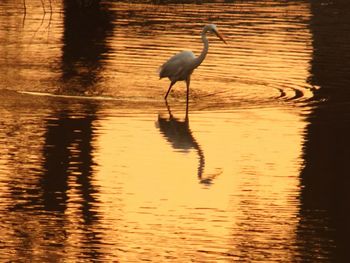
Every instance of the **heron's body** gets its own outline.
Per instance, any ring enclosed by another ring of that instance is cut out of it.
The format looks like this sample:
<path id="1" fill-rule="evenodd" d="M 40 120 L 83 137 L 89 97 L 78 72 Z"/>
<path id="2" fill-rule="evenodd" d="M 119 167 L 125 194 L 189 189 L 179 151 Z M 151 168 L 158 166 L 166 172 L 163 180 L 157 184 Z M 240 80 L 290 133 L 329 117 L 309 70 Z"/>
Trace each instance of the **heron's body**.
<path id="1" fill-rule="evenodd" d="M 173 56 L 160 67 L 159 74 L 160 78 L 168 77 L 171 82 L 168 90 L 165 96 L 165 100 L 166 99 L 173 85 L 178 81 L 186 81 L 187 91 L 187 99 L 188 101 L 190 80 L 191 75 L 196 68 L 200 65 L 205 58 L 208 52 L 209 47 L 209 43 L 205 33 L 210 32 L 214 32 L 220 39 L 226 43 L 222 36 L 217 30 L 215 25 L 211 24 L 205 26 L 202 31 L 201 35 L 202 41 L 204 45 L 203 49 L 200 55 L 197 58 L 192 51 L 183 51 Z"/>
<path id="2" fill-rule="evenodd" d="M 192 63 L 193 65 L 193 62 L 196 57 L 192 51 L 182 51 L 172 57 L 160 67 L 160 78 L 168 77 L 170 81 L 185 81 L 188 75 L 191 75 L 194 69 Z"/>

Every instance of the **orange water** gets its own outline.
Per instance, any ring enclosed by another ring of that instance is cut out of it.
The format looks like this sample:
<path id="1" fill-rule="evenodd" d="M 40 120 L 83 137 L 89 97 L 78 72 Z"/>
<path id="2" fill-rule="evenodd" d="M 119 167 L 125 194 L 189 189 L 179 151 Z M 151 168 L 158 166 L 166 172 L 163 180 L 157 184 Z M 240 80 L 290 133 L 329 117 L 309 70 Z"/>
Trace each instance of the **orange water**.
<path id="1" fill-rule="evenodd" d="M 67 13 L 59 1 L 52 1 L 52 12 L 48 1 L 27 1 L 25 16 L 21 1 L 2 1 L 0 17 L 1 120 L 0 131 L 0 197 L 1 261 L 59 262 L 95 261 L 108 262 L 229 262 L 233 261 L 256 262 L 328 261 L 337 257 L 334 219 L 323 201 L 314 206 L 306 199 L 314 191 L 308 179 L 313 177 L 319 162 L 311 162 L 316 155 L 310 143 L 313 139 L 313 119 L 325 99 L 316 97 L 320 84 L 312 80 L 315 57 L 312 5 L 307 1 L 241 1 L 237 2 L 209 1 L 205 3 L 167 4 L 116 2 L 86 18 Z M 206 23 L 215 23 L 227 40 L 227 46 L 211 35 L 209 54 L 203 63 L 192 75 L 189 106 L 186 113 L 185 83 L 176 83 L 167 104 L 162 100 L 170 81 L 158 79 L 157 68 L 171 56 L 180 50 L 192 50 L 196 55 L 201 52 L 200 30 Z M 92 21 L 100 21 L 97 28 Z"/>

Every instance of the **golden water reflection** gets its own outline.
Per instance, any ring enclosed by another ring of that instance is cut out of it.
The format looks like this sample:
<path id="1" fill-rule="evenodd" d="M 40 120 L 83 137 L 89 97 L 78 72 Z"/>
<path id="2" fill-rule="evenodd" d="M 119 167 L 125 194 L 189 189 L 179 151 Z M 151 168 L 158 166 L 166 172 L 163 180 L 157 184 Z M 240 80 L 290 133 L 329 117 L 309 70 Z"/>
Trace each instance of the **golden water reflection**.
<path id="1" fill-rule="evenodd" d="M 295 243 L 295 233 L 298 221 L 299 171 L 301 167 L 300 155 L 302 143 L 302 132 L 305 125 L 297 115 L 280 109 L 259 110 L 241 110 L 223 113 L 211 112 L 198 112 L 190 115 L 191 136 L 200 142 L 205 158 L 205 171 L 222 171 L 208 187 L 198 184 L 198 149 L 192 146 L 186 151 L 172 151 L 172 142 L 155 131 L 151 116 L 142 114 L 132 119 L 126 117 L 108 118 L 99 124 L 103 132 L 98 137 L 97 143 L 99 151 L 96 161 L 99 167 L 96 180 L 102 191 L 100 201 L 105 206 L 102 212 L 105 222 L 112 222 L 108 227 L 112 232 L 106 235 L 107 243 L 117 243 L 121 251 L 114 252 L 123 262 L 139 258 L 151 259 L 156 256 L 160 261 L 169 257 L 198 260 L 228 258 L 232 257 L 259 258 L 262 252 L 276 259 L 293 259 L 298 252 L 284 247 Z M 276 115 L 285 125 L 274 126 Z M 122 251 L 132 252 L 130 256 Z"/>

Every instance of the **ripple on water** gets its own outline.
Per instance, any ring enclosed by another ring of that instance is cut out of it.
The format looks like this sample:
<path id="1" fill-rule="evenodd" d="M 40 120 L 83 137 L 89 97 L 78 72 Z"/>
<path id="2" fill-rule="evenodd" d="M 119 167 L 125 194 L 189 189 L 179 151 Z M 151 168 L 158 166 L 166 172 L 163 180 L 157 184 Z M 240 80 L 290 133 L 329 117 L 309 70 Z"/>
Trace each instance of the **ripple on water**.
<path id="1" fill-rule="evenodd" d="M 192 50 L 198 55 L 203 47 L 199 35 L 204 23 L 215 22 L 228 41 L 227 46 L 210 36 L 210 51 L 205 61 L 193 74 L 191 86 L 191 96 L 194 101 L 201 101 L 220 106 L 245 102 L 257 105 L 276 101 L 293 102 L 305 101 L 313 97 L 312 88 L 307 82 L 311 57 L 311 36 L 308 25 L 310 16 L 308 3 L 256 2 L 239 2 L 230 4 L 224 3 L 155 5 L 147 3 L 132 3 L 120 2 L 110 4 L 110 11 L 105 15 L 119 14 L 105 29 L 108 37 L 104 39 L 97 35 L 90 35 L 107 47 L 101 55 L 81 63 L 86 54 L 80 52 L 75 65 L 68 60 L 59 61 L 60 55 L 57 48 L 63 44 L 62 52 L 69 51 L 75 41 L 62 31 L 65 22 L 60 18 L 61 5 L 56 4 L 53 9 L 53 16 L 47 31 L 54 36 L 46 46 L 38 51 L 36 43 L 41 41 L 38 34 L 32 35 L 33 28 L 46 32 L 40 25 L 40 16 L 31 16 L 43 11 L 40 1 L 35 5 L 28 7 L 27 20 L 32 22 L 25 24 L 20 34 L 24 36 L 21 47 L 43 55 L 26 57 L 18 53 L 18 49 L 8 48 L 8 57 L 19 62 L 12 67 L 20 73 L 15 76 L 6 73 L 2 76 L 9 89 L 63 95 L 90 95 L 96 99 L 114 99 L 129 103 L 161 100 L 169 84 L 168 80 L 158 80 L 157 68 L 172 55 L 182 50 Z M 179 100 L 184 98 L 185 90 L 184 83 L 180 83 L 175 86 L 171 99 Z M 75 72 L 89 72 L 91 82 L 72 75 Z M 91 47 L 86 47 L 94 50 L 93 42 L 88 42 Z M 7 65 L 8 59 L 2 61 L 3 66 Z M 63 33 L 65 43 L 60 42 Z M 59 62 L 52 64 L 45 61 L 54 61 Z M 18 37 L 14 34 L 10 40 Z M 6 24 L 4 18 L 0 23 Z"/>

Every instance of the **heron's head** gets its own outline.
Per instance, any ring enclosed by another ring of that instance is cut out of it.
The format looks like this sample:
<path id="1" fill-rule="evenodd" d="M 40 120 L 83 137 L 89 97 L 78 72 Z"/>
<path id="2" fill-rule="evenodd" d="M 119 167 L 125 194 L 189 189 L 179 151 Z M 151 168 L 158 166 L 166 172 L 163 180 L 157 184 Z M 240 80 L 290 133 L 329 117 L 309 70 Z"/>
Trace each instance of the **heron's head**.
<path id="1" fill-rule="evenodd" d="M 217 29 L 216 25 L 214 24 L 210 24 L 204 27 L 205 31 L 208 31 L 213 33 L 221 40 L 226 44 L 227 44 L 223 36 Z"/>

